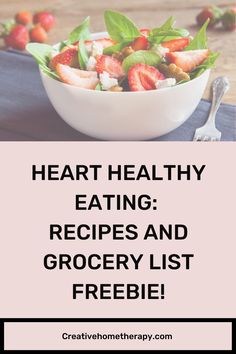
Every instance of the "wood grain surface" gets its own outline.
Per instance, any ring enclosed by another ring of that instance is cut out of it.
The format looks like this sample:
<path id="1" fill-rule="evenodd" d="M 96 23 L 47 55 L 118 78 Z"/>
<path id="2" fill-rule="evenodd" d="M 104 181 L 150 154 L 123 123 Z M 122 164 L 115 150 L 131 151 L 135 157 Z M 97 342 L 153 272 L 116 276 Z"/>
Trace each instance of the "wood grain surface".
<path id="1" fill-rule="evenodd" d="M 55 13 L 57 20 L 57 24 L 50 34 L 49 39 L 49 43 L 55 43 L 66 38 L 69 32 L 82 21 L 84 17 L 91 15 L 91 31 L 104 31 L 103 15 L 104 9 L 115 9 L 123 12 L 134 20 L 138 26 L 151 28 L 159 25 L 170 16 L 173 15 L 176 19 L 178 27 L 184 27 L 189 29 L 193 35 L 197 30 L 195 23 L 195 17 L 202 7 L 211 4 L 224 6 L 224 3 L 233 5 L 235 3 L 219 0 L 210 1 L 198 0 L 126 0 L 52 0 L 48 1 L 44 0 L 37 1 L 33 0 L 0 0 L 0 23 L 12 17 L 18 10 L 27 9 L 32 10 L 51 9 Z M 213 79 L 220 75 L 226 75 L 229 79 L 231 84 L 231 88 L 224 98 L 224 102 L 236 104 L 236 32 L 227 32 L 219 28 L 208 30 L 209 42 L 210 49 L 221 52 L 221 56 L 217 63 L 216 67 L 212 72 L 209 84 L 204 96 L 206 98 L 210 98 L 210 84 Z"/>

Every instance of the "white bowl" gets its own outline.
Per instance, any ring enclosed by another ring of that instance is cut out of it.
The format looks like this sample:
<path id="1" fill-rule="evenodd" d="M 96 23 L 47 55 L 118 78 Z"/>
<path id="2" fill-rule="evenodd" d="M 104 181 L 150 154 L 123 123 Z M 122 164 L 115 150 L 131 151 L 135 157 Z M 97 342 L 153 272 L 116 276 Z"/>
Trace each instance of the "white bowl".
<path id="1" fill-rule="evenodd" d="M 209 78 L 210 70 L 207 70 L 199 77 L 186 83 L 169 88 L 157 90 L 138 92 L 106 92 L 82 89 L 65 84 L 51 78 L 41 72 L 42 80 L 49 98 L 56 111 L 62 118 L 66 122 L 75 129 L 92 137 L 105 140 L 145 140 L 154 138 L 169 133 L 184 123 L 192 114 L 201 100 Z M 104 33 L 94 35 L 93 39 L 104 37 Z"/>

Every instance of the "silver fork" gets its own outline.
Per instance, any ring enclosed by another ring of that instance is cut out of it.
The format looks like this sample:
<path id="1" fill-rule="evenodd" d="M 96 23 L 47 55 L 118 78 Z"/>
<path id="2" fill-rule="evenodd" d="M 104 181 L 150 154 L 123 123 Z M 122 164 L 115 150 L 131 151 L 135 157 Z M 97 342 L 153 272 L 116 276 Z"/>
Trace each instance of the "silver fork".
<path id="1" fill-rule="evenodd" d="M 221 139 L 221 133 L 215 126 L 215 122 L 216 114 L 220 106 L 222 98 L 223 98 L 224 94 L 228 91 L 230 86 L 228 78 L 224 76 L 216 78 L 213 82 L 212 87 L 212 103 L 211 108 L 208 119 L 204 126 L 201 127 L 196 130 L 194 136 L 193 141 L 220 141 Z"/>

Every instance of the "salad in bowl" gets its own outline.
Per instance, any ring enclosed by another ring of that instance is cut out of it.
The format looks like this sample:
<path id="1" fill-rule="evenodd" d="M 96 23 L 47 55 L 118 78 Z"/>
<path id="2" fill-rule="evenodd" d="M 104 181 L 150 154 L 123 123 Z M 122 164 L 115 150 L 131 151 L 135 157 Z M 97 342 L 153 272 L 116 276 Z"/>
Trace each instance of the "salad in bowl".
<path id="1" fill-rule="evenodd" d="M 27 49 L 33 56 L 39 65 L 42 72 L 48 76 L 69 85 L 82 89 L 120 93 L 127 92 L 158 90 L 186 83 L 198 77 L 213 66 L 219 54 L 212 51 L 208 48 L 206 31 L 209 21 L 208 19 L 193 39 L 187 29 L 175 28 L 175 19 L 171 17 L 161 26 L 151 29 L 140 29 L 127 17 L 120 13 L 111 10 L 105 12 L 104 17 L 107 31 L 103 38 L 93 39 L 89 29 L 90 21 L 89 17 L 71 32 L 68 39 L 54 46 L 45 44 L 31 43 L 27 45 Z"/>

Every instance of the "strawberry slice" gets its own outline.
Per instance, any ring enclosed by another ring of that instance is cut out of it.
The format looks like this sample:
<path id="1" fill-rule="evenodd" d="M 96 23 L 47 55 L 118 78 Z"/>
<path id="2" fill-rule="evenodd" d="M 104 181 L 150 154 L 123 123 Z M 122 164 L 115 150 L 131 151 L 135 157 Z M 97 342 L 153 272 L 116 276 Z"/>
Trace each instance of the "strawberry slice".
<path id="1" fill-rule="evenodd" d="M 97 56 L 97 59 L 96 70 L 98 74 L 105 72 L 109 73 L 110 77 L 118 79 L 124 76 L 125 75 L 120 61 L 113 57 L 106 55 L 99 55 L 101 56 Z"/>
<path id="2" fill-rule="evenodd" d="M 198 65 L 202 64 L 207 58 L 209 55 L 209 51 L 208 49 L 205 49 L 201 50 L 195 50 L 180 52 L 175 52 L 167 53 L 166 55 L 166 59 L 169 63 L 173 63 L 177 66 L 181 68 L 184 72 L 190 72 L 195 69 Z"/>
<path id="3" fill-rule="evenodd" d="M 161 80 L 165 79 L 164 75 L 158 71 L 155 67 L 140 63 L 138 63 L 131 68 L 128 73 L 128 81 L 131 91 L 141 91 L 152 90 L 156 89 L 156 83 L 159 81 L 157 80 Z"/>
<path id="4" fill-rule="evenodd" d="M 190 44 L 190 39 L 188 38 L 177 38 L 179 39 L 175 39 L 165 42 L 161 43 L 162 47 L 168 48 L 170 52 L 181 51 Z"/>
<path id="5" fill-rule="evenodd" d="M 150 33 L 150 29 L 144 28 L 139 30 L 141 31 L 140 32 L 143 36 L 148 37 Z"/>
<path id="6" fill-rule="evenodd" d="M 85 71 L 77 69 L 72 68 L 66 65 L 61 64 L 57 64 L 56 69 L 56 71 L 60 78 L 64 83 L 72 85 L 81 88 L 94 90 L 99 82 L 99 80 L 97 77 L 97 73 L 95 72 Z"/>
<path id="7" fill-rule="evenodd" d="M 79 67 L 78 58 L 78 53 L 77 48 L 70 48 L 58 54 L 50 60 L 49 66 L 51 70 L 55 70 L 57 65 L 57 64 L 61 64 L 66 65 L 73 67 Z"/>
<path id="8" fill-rule="evenodd" d="M 145 50 L 147 50 L 149 45 L 149 43 L 146 37 L 144 36 L 136 38 L 130 45 L 134 51 Z"/>

